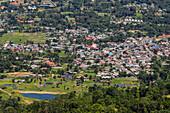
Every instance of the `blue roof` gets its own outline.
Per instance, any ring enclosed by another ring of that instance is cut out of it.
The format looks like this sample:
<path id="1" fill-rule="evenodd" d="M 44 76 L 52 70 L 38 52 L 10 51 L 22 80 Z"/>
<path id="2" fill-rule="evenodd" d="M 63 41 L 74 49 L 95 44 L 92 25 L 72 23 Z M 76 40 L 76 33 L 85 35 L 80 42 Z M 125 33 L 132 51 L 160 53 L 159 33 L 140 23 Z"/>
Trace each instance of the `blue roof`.
<path id="1" fill-rule="evenodd" d="M 84 54 L 84 52 L 79 52 L 79 54 Z"/>
<path id="2" fill-rule="evenodd" d="M 69 73 L 72 73 L 70 70 Z"/>
<path id="3" fill-rule="evenodd" d="M 169 40 L 165 38 L 165 39 L 162 40 L 167 41 Z"/>
<path id="4" fill-rule="evenodd" d="M 60 32 L 55 32 L 56 34 L 60 34 Z"/>
<path id="5" fill-rule="evenodd" d="M 159 48 L 159 46 L 153 46 L 153 48 Z"/>
<path id="6" fill-rule="evenodd" d="M 53 85 L 55 83 L 45 83 L 48 84 L 52 84 Z"/>
<path id="7" fill-rule="evenodd" d="M 52 48 L 60 49 L 60 47 L 56 47 L 58 46 Z"/>

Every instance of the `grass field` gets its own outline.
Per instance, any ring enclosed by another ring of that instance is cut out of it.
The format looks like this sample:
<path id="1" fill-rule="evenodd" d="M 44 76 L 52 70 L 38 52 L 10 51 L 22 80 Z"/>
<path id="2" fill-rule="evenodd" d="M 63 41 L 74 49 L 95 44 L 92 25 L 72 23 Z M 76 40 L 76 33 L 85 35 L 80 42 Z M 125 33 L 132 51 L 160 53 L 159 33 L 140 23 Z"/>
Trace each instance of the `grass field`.
<path id="1" fill-rule="evenodd" d="M 167 98 L 170 98 L 170 95 L 166 95 Z"/>
<path id="2" fill-rule="evenodd" d="M 0 92 L 0 96 L 2 96 L 2 100 L 8 100 L 9 99 L 9 95 L 8 94 L 1 91 Z"/>
<path id="3" fill-rule="evenodd" d="M 136 13 L 137 18 L 138 17 L 142 17 L 142 14 L 138 12 L 139 13 Z"/>
<path id="4" fill-rule="evenodd" d="M 11 41 L 15 44 L 23 44 L 27 42 L 29 39 L 29 41 L 40 42 L 44 42 L 46 41 L 42 38 L 44 34 L 42 33 L 37 33 L 39 34 L 35 33 L 8 33 L 4 34 L 1 38 L 0 36 L 0 44 L 4 44 L 6 40 L 7 41 Z"/>
<path id="5" fill-rule="evenodd" d="M 59 54 L 60 57 L 67 57 L 67 54 L 65 54 L 65 51 L 61 51 Z"/>
<path id="6" fill-rule="evenodd" d="M 73 12 L 62 12 L 60 13 L 67 14 L 73 14 Z"/>
<path id="7" fill-rule="evenodd" d="M 61 78 L 53 79 L 53 77 L 49 77 L 47 78 L 42 78 L 42 80 L 41 84 L 46 84 L 46 87 L 41 87 L 40 84 L 40 80 L 38 78 L 34 78 L 33 82 L 29 83 L 20 83 L 22 84 L 16 83 L 12 83 L 12 80 L 0 80 L 0 86 L 6 84 L 15 84 L 17 88 L 16 89 L 12 86 L 7 86 L 6 89 L 7 92 L 12 94 L 13 97 L 18 98 L 16 97 L 21 97 L 23 103 L 25 102 L 27 103 L 32 102 L 36 99 L 31 98 L 27 98 L 25 97 L 21 94 L 19 89 L 23 89 L 23 91 L 36 91 L 53 92 L 57 94 L 62 94 L 69 93 L 76 90 L 77 94 L 81 94 L 83 92 L 87 92 L 89 87 L 95 85 L 93 84 L 98 84 L 103 85 L 103 83 L 99 83 L 92 80 L 85 80 L 82 85 L 78 86 L 76 86 L 76 79 L 75 81 L 67 80 L 67 78 L 64 82 L 63 79 L 61 82 Z M 110 85 L 119 84 L 137 84 L 137 80 L 135 79 L 117 78 L 116 79 L 112 79 Z M 9 95 L 3 92 L 0 92 L 0 96 L 4 97 L 2 98 L 4 99 L 8 99 L 9 97 Z M 80 72 L 80 73 L 76 75 L 82 74 L 86 74 L 90 75 L 95 76 L 95 73 L 84 73 Z M 102 87 L 109 87 L 107 83 Z M 24 73 L 16 73 L 19 74 L 18 77 L 21 74 L 26 74 Z M 57 88 L 57 83 L 61 83 L 62 81 L 62 84 L 59 84 Z M 47 84 L 45 83 L 53 83 L 53 85 Z M 65 68 L 66 65 L 62 67 Z M 9 76 L 12 76 L 14 74 L 13 72 L 13 74 Z M 34 81 L 35 80 L 37 81 Z M 85 87 L 82 87 L 83 86 Z"/>

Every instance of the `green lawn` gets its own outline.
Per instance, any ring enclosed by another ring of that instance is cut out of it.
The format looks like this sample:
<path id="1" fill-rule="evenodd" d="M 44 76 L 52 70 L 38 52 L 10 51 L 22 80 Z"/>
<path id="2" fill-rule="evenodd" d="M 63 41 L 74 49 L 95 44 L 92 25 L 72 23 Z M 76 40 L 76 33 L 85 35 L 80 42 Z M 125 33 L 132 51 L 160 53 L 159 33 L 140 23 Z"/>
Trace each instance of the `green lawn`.
<path id="1" fill-rule="evenodd" d="M 44 42 L 46 41 L 42 38 L 43 34 L 41 33 L 36 34 L 28 33 L 8 33 L 4 34 L 1 38 L 0 36 L 0 44 L 4 44 L 6 40 L 7 41 L 11 41 L 15 44 L 24 44 L 28 40 L 36 42 Z"/>
<path id="2" fill-rule="evenodd" d="M 84 83 L 82 85 L 78 86 L 76 86 L 76 81 L 71 81 L 66 79 L 64 82 L 63 80 L 61 85 L 60 83 L 58 89 L 56 84 L 61 82 L 61 78 L 54 79 L 51 77 L 47 77 L 49 78 L 42 78 L 42 80 L 41 84 L 45 84 L 46 84 L 46 89 L 45 87 L 40 87 L 40 81 L 38 80 L 37 79 L 35 83 L 34 81 L 36 78 L 34 79 L 32 83 L 23 83 L 20 85 L 17 83 L 15 83 L 17 87 L 17 89 L 12 88 L 14 87 L 7 86 L 7 87 L 6 91 L 13 94 L 14 97 L 20 97 L 22 98 L 22 102 L 24 102 L 24 100 L 28 100 L 31 101 L 35 99 L 23 97 L 22 94 L 20 94 L 18 89 L 24 89 L 26 91 L 44 91 L 60 93 L 69 93 L 73 91 L 76 91 L 78 95 L 79 94 L 85 91 L 88 91 L 88 87 L 92 86 L 92 85 L 97 83 L 98 84 L 97 82 L 90 80 L 84 81 Z M 136 79 L 116 78 L 117 79 L 112 79 L 110 85 L 119 84 L 137 84 Z M 4 84 L 13 84 L 12 81 L 12 80 L 7 81 L 5 80 L 0 80 L 0 86 Z M 2 98 L 4 99 L 8 99 L 9 97 L 10 96 L 2 92 L 0 92 L 0 96 L 4 97 Z M 51 85 L 47 84 L 46 83 L 46 82 L 53 83 L 55 84 Z M 90 75 L 94 74 L 95 77 L 95 73 L 87 73 L 89 75 Z M 86 74 L 86 73 L 85 73 L 80 72 L 80 73 L 76 75 L 82 74 Z M 106 83 L 104 86 L 105 87 L 109 87 Z M 43 80 L 46 79 L 46 81 Z M 100 83 L 101 85 L 103 84 L 101 83 Z M 81 87 L 84 86 L 86 87 Z"/>
<path id="3" fill-rule="evenodd" d="M 142 14 L 138 12 L 139 13 L 136 13 L 137 18 L 138 17 L 142 17 Z"/>
<path id="4" fill-rule="evenodd" d="M 60 57 L 67 57 L 67 54 L 65 54 L 65 51 L 61 51 L 59 54 Z"/>
<path id="5" fill-rule="evenodd" d="M 135 79 L 131 79 L 121 78 L 115 78 L 117 79 L 113 79 L 111 83 L 111 85 L 118 84 L 134 84 L 136 80 Z"/>
<path id="6" fill-rule="evenodd" d="M 8 94 L 1 91 L 0 92 L 0 96 L 2 96 L 2 100 L 8 100 L 9 99 L 9 95 Z"/>
<path id="7" fill-rule="evenodd" d="M 73 12 L 61 12 L 64 14 L 73 14 Z"/>
<path id="8" fill-rule="evenodd" d="M 24 36 L 16 35 L 10 33 L 6 33 L 8 34 L 4 34 L 1 38 L 0 36 L 0 43 L 3 44 L 6 42 L 4 41 L 12 41 L 12 42 L 17 44 L 21 43 L 22 44 L 28 40 L 28 36 Z"/>

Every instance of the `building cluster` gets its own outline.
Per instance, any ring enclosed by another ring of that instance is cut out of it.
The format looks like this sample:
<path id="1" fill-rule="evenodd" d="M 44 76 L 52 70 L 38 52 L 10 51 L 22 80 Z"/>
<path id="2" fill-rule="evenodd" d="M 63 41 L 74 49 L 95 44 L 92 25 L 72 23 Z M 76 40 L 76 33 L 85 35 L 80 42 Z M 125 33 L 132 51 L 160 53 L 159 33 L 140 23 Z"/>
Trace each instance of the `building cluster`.
<path id="1" fill-rule="evenodd" d="M 154 70 L 150 69 L 152 64 L 152 59 L 150 59 L 154 56 L 158 57 L 161 56 L 170 56 L 169 43 L 168 39 L 143 37 L 139 38 L 127 38 L 125 42 L 124 43 L 120 43 L 112 42 L 102 43 L 107 45 L 107 47 L 98 49 L 96 48 L 91 48 L 87 46 L 85 46 L 81 49 L 77 49 L 77 55 L 81 56 L 80 57 L 80 58 L 75 59 L 74 64 L 79 66 L 83 69 L 87 69 L 89 67 L 93 65 L 100 65 L 105 67 L 110 66 L 114 67 L 112 68 L 114 69 L 109 69 L 103 68 L 103 70 L 96 75 L 97 77 L 106 78 L 114 78 L 119 75 L 120 72 L 124 72 L 127 74 L 131 74 L 136 75 L 140 73 L 138 72 L 144 69 L 148 72 L 152 71 Z"/>
<path id="2" fill-rule="evenodd" d="M 140 4 L 136 4 L 124 5 L 124 7 L 133 7 L 146 9 L 151 8 L 151 6 L 146 3 L 142 3 Z"/>
<path id="3" fill-rule="evenodd" d="M 51 40 L 49 44 L 14 44 L 8 41 L 4 44 L 2 48 L 3 50 L 10 49 L 14 52 L 38 52 L 42 53 L 47 50 L 47 49 L 51 51 L 55 51 L 55 49 L 60 50 L 66 50 L 72 52 L 72 54 L 76 55 L 77 57 L 73 62 L 74 66 L 78 66 L 82 69 L 80 70 L 85 70 L 90 68 L 95 65 L 97 65 L 103 67 L 97 74 L 96 76 L 101 78 L 104 79 L 114 78 L 118 76 L 121 72 L 126 74 L 130 74 L 137 75 L 141 70 L 145 70 L 148 72 L 154 71 L 151 68 L 152 63 L 152 59 L 150 59 L 154 56 L 159 58 L 160 57 L 167 56 L 167 58 L 170 54 L 169 45 L 169 40 L 166 38 L 170 36 L 168 35 L 163 34 L 162 36 L 158 36 L 158 38 L 144 37 L 136 38 L 130 37 L 126 39 L 123 43 L 113 42 L 100 42 L 100 38 L 98 38 L 99 35 L 94 36 L 96 35 L 94 33 L 86 35 L 83 40 L 93 42 L 90 44 L 86 44 L 82 42 L 80 43 L 82 44 L 71 43 L 66 35 L 69 34 L 73 39 L 77 40 L 76 37 L 77 35 L 81 35 L 80 31 L 84 32 L 85 31 L 89 32 L 85 29 L 80 29 L 76 30 L 68 30 L 60 32 L 56 32 L 57 37 L 51 38 L 46 37 L 48 38 L 46 39 Z M 49 66 L 54 68 L 58 68 L 54 62 L 50 62 L 49 60 L 42 61 Z M 33 69 L 39 67 L 35 64 L 39 62 L 33 61 L 32 61 L 34 65 L 30 65 Z M 57 39 L 61 41 L 53 41 Z M 46 67 L 42 67 L 42 69 L 46 69 Z"/>

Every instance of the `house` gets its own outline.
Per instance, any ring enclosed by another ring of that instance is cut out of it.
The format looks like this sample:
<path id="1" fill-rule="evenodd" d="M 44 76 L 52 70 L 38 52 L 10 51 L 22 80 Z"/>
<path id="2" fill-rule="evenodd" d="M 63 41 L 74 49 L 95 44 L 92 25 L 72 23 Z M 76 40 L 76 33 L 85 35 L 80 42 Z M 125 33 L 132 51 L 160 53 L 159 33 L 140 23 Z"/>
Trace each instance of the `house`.
<path id="1" fill-rule="evenodd" d="M 50 61 L 46 62 L 46 64 L 52 67 L 56 66 L 55 65 L 55 63 L 53 62 L 48 62 Z"/>
<path id="2" fill-rule="evenodd" d="M 16 83 L 19 82 L 24 83 L 26 81 L 24 80 L 17 80 L 13 81 Z"/>
<path id="3" fill-rule="evenodd" d="M 158 36 L 159 38 L 170 37 L 170 35 L 166 35 L 165 34 Z"/>
<path id="4" fill-rule="evenodd" d="M 11 2 L 10 5 L 19 6 L 20 4 L 16 2 Z"/>
<path id="5" fill-rule="evenodd" d="M 29 10 L 33 10 L 37 9 L 36 6 L 28 6 L 28 7 Z"/>

